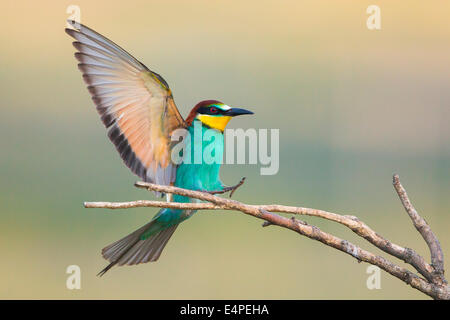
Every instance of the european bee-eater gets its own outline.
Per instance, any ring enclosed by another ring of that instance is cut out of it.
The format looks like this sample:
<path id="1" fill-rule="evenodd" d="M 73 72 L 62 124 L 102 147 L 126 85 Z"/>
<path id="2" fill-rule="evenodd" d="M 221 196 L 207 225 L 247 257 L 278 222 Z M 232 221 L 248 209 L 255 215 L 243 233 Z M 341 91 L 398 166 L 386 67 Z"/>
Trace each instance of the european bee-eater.
<path id="1" fill-rule="evenodd" d="M 144 181 L 164 185 L 171 185 L 188 189 L 214 192 L 228 190 L 233 187 L 226 187 L 219 178 L 220 163 L 211 163 L 191 161 L 174 162 L 171 155 L 173 144 L 171 140 L 172 132 L 183 127 L 192 138 L 186 140 L 185 150 L 190 150 L 191 158 L 195 153 L 194 148 L 201 147 L 202 153 L 211 143 L 215 143 L 214 149 L 215 157 L 222 158 L 224 146 L 223 132 L 231 117 L 253 113 L 248 110 L 230 107 L 216 100 L 206 100 L 199 103 L 193 108 L 185 121 L 175 105 L 172 93 L 166 81 L 158 74 L 152 71 L 119 46 L 86 26 L 73 21 L 68 22 L 76 28 L 65 31 L 76 40 L 73 44 L 77 51 L 74 55 L 79 62 L 78 66 L 103 123 L 108 130 L 108 136 L 115 146 L 125 164 Z M 115 265 L 134 265 L 157 260 L 168 241 L 180 223 L 193 215 L 196 211 L 164 208 L 160 210 L 147 224 L 123 238 L 102 249 L 102 256 L 111 263 L 98 274 L 102 275 Z M 196 202 L 199 200 L 175 195 L 172 201 L 179 202 Z M 201 138 L 208 131 L 209 138 L 206 142 Z M 193 129 L 201 124 L 201 131 Z M 198 139 L 194 136 L 199 134 L 203 135 Z M 201 141 L 200 147 L 195 141 Z"/>

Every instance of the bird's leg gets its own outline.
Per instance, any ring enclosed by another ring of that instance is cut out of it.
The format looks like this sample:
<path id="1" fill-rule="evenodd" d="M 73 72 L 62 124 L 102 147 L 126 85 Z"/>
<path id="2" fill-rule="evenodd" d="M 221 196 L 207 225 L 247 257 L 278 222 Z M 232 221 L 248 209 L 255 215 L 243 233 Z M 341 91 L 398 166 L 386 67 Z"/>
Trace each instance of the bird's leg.
<path id="1" fill-rule="evenodd" d="M 231 191 L 229 197 L 231 198 L 233 194 L 245 181 L 246 177 L 243 177 L 236 185 L 232 186 L 224 186 L 222 190 L 212 191 L 204 191 L 210 194 L 222 194 Z"/>

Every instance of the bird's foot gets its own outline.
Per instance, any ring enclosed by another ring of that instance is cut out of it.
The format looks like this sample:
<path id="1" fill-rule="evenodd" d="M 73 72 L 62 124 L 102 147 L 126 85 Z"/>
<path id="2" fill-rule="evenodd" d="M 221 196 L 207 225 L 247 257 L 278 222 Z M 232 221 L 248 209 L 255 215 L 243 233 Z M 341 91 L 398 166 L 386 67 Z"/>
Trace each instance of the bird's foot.
<path id="1" fill-rule="evenodd" d="M 230 193 L 229 197 L 231 198 L 234 193 L 245 181 L 246 177 L 243 177 L 236 185 L 232 186 L 227 186 L 222 189 L 224 190 L 210 191 L 206 191 L 207 193 L 212 194 L 222 194 L 227 192 L 231 192 Z"/>

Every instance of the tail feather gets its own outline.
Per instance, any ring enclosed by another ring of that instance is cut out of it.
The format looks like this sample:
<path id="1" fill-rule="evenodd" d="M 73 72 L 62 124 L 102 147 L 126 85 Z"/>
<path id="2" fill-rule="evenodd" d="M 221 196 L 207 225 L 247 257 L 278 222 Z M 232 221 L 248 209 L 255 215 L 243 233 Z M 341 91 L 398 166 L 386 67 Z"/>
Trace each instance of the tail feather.
<path id="1" fill-rule="evenodd" d="M 155 221 L 152 221 L 123 238 L 109 245 L 102 250 L 102 254 L 105 259 L 111 262 L 108 266 L 101 271 L 98 275 L 101 276 L 116 264 L 120 266 L 125 265 L 134 265 L 157 260 L 161 254 L 168 241 L 177 228 L 178 224 L 167 228 L 165 228 L 144 240 L 140 239 L 141 235 L 151 227 Z"/>

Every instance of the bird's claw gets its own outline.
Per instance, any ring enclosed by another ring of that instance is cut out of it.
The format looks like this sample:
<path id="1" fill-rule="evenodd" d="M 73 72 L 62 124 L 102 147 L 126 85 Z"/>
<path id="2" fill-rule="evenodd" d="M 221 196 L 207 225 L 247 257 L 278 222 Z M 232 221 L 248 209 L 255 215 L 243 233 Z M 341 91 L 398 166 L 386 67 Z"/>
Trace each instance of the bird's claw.
<path id="1" fill-rule="evenodd" d="M 218 194 L 222 194 L 231 191 L 229 197 L 231 198 L 234 193 L 245 181 L 246 177 L 243 177 L 236 185 L 232 186 L 224 187 L 223 190 L 213 191 L 204 191 L 206 192 L 213 195 Z"/>
<path id="2" fill-rule="evenodd" d="M 243 177 L 239 182 L 239 183 L 231 187 L 227 187 L 231 189 L 228 191 L 231 191 L 229 195 L 230 199 L 234 193 L 245 181 L 246 177 Z"/>

